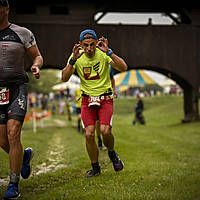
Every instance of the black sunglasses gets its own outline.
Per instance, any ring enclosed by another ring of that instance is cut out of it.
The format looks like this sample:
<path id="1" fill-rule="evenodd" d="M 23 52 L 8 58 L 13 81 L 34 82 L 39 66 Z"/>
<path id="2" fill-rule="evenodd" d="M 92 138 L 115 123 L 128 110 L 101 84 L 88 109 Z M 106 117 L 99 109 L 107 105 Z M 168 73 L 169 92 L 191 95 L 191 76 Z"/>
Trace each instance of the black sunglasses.
<path id="1" fill-rule="evenodd" d="M 6 0 L 0 0 L 0 4 L 4 7 L 7 7 L 8 5 L 8 1 Z"/>

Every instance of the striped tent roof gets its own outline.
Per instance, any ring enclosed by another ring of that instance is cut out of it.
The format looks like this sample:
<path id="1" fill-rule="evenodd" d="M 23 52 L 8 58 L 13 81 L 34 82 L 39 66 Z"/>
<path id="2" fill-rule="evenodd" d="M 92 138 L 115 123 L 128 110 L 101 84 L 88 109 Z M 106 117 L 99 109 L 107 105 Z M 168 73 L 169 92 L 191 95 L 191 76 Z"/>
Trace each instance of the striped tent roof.
<path id="1" fill-rule="evenodd" d="M 116 88 L 117 87 L 119 87 L 119 90 L 122 91 L 126 90 L 130 87 L 143 86 L 146 84 L 156 84 L 156 82 L 149 76 L 143 71 L 145 70 L 128 70 L 130 71 L 123 72 L 119 74 L 115 75 L 116 76 L 115 81 Z"/>

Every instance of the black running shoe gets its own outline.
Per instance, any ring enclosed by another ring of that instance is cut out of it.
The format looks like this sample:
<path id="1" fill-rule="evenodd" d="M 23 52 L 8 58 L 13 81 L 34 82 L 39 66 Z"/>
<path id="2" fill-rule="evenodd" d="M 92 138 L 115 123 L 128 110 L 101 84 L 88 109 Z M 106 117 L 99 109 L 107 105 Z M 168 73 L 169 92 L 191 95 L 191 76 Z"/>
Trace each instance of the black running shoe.
<path id="1" fill-rule="evenodd" d="M 111 155 L 112 154 L 108 154 L 111 161 L 112 161 L 114 170 L 117 172 L 120 171 L 124 168 L 124 164 L 123 163 L 120 159 L 116 152 L 115 152 Z"/>
<path id="2" fill-rule="evenodd" d="M 87 175 L 84 177 L 89 178 L 95 176 L 97 176 L 101 174 L 100 168 L 99 170 L 90 169 L 92 170 L 89 170 L 87 171 Z"/>

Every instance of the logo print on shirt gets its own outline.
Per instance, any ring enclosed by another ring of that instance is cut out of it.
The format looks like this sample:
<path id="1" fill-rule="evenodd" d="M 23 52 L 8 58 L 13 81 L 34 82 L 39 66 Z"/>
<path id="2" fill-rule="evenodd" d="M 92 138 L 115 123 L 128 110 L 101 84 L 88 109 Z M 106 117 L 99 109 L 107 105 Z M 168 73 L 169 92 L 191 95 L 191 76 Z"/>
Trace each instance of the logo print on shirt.
<path id="1" fill-rule="evenodd" d="M 100 62 L 99 62 L 93 66 L 93 69 L 97 72 L 99 70 L 99 66 Z"/>
<path id="2" fill-rule="evenodd" d="M 10 34 L 8 35 L 2 36 L 2 41 L 16 41 L 17 39 L 15 35 L 14 34 Z"/>
<path id="3" fill-rule="evenodd" d="M 100 64 L 100 62 L 96 63 L 93 67 L 83 67 L 83 71 L 85 79 L 88 80 L 95 80 L 100 79 L 99 72 L 98 72 Z M 96 75 L 91 77 L 92 72 L 92 68 L 96 73 Z"/>
<path id="4" fill-rule="evenodd" d="M 11 38 L 9 37 L 11 36 L 7 35 L 1 38 L 4 40 Z"/>
<path id="5" fill-rule="evenodd" d="M 0 41 L 3 42 L 9 41 L 10 42 L 16 42 L 22 44 L 23 44 L 20 38 L 17 33 L 10 28 L 7 28 L 7 29 L 0 31 Z M 12 25 L 11 26 L 12 28 Z"/>

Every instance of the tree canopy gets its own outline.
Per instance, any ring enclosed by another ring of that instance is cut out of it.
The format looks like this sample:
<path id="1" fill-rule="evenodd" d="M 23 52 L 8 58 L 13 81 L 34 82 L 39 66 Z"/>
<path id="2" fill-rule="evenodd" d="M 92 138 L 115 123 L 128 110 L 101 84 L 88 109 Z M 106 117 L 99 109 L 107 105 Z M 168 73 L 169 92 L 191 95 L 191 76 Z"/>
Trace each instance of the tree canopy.
<path id="1" fill-rule="evenodd" d="M 35 79 L 31 72 L 28 72 L 29 78 L 29 84 L 28 91 L 31 92 L 42 93 L 46 94 L 52 91 L 52 86 L 62 81 L 61 80 L 59 77 L 59 70 L 52 70 L 46 69 L 48 70 L 41 70 L 40 79 Z"/>

